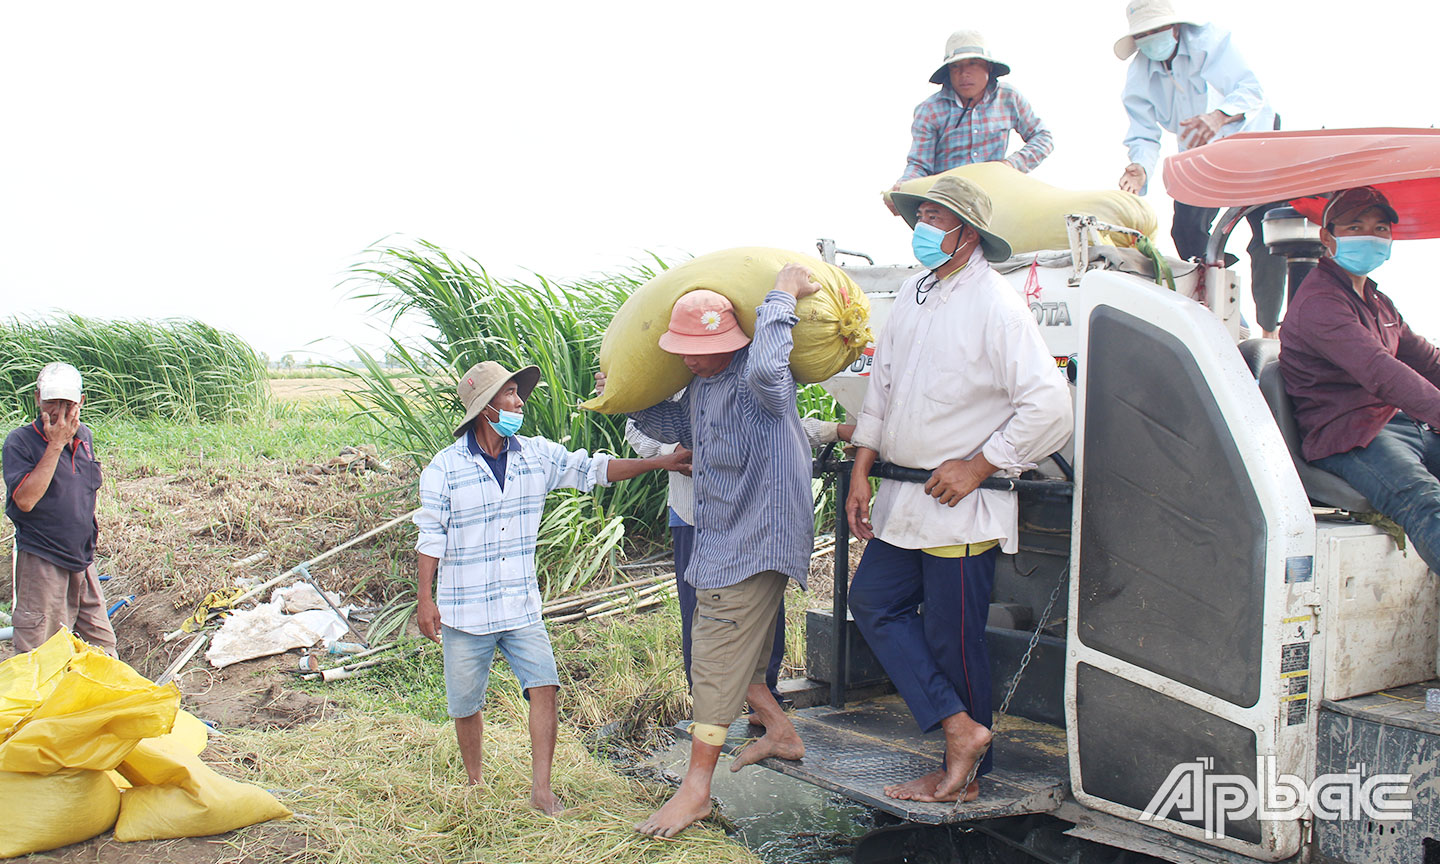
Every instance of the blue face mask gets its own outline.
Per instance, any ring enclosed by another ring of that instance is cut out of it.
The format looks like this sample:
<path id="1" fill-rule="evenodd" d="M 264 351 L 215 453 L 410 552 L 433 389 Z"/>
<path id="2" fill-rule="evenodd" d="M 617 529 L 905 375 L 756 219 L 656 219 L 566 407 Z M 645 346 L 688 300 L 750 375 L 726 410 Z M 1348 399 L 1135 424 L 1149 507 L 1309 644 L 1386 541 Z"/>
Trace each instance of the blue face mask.
<path id="1" fill-rule="evenodd" d="M 1332 256 L 1336 264 L 1351 273 L 1358 275 L 1366 275 L 1387 261 L 1390 257 L 1392 242 L 1390 238 L 1367 235 L 1365 236 L 1350 236 L 1336 238 L 1336 249 Z"/>
<path id="2" fill-rule="evenodd" d="M 1174 54 L 1178 46 L 1178 42 L 1171 28 L 1142 37 L 1137 37 L 1135 41 L 1137 48 L 1148 58 L 1153 61 L 1162 62 L 1170 59 Z"/>
<path id="3" fill-rule="evenodd" d="M 912 237 L 912 249 L 917 260 L 925 267 L 934 270 L 951 260 L 953 254 L 944 252 L 941 246 L 948 233 L 928 223 L 918 222 L 915 227 Z"/>
<path id="4" fill-rule="evenodd" d="M 498 419 L 493 421 L 486 417 L 495 432 L 502 437 L 510 437 L 520 430 L 524 414 L 496 408 Z"/>

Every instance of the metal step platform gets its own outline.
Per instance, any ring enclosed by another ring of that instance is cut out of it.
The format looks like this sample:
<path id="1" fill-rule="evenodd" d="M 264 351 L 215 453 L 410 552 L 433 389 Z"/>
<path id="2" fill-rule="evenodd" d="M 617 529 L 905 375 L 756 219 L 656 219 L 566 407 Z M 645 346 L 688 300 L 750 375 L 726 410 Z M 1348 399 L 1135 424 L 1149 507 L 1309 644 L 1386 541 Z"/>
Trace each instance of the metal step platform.
<path id="1" fill-rule="evenodd" d="M 1016 718 L 1003 717 L 995 737 L 995 770 L 981 780 L 981 797 L 963 805 L 910 802 L 886 798 L 882 787 L 918 777 L 939 767 L 943 743 L 941 734 L 922 735 L 898 695 L 837 709 L 826 706 L 803 709 L 790 715 L 807 749 L 804 760 L 765 759 L 759 764 L 911 822 L 936 825 L 1057 810 L 1069 791 L 1064 729 Z M 764 732 L 742 718 L 731 726 L 723 752 L 732 753 Z"/>

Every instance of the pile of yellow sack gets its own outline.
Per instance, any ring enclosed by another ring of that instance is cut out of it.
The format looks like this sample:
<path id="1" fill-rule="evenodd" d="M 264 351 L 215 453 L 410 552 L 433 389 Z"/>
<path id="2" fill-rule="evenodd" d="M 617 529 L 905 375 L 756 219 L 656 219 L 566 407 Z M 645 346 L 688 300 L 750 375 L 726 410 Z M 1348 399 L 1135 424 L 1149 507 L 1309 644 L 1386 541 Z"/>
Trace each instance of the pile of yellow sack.
<path id="1" fill-rule="evenodd" d="M 993 208 L 990 229 L 1010 243 L 1015 254 L 1069 247 L 1065 221 L 1067 215 L 1088 215 L 1110 224 L 1132 229 L 1151 237 L 1159 226 L 1154 211 L 1142 198 L 1118 189 L 1100 190 L 1068 190 L 1049 185 L 1002 162 L 985 162 L 961 166 L 933 176 L 918 178 L 902 183 L 900 192 L 923 195 L 941 176 L 958 176 L 974 182 L 991 198 Z M 1122 234 L 1107 233 L 1104 238 L 1115 245 L 1133 246 L 1133 238 Z"/>
<path id="2" fill-rule="evenodd" d="M 707 254 L 671 268 L 640 287 L 619 309 L 606 330 L 599 354 L 599 368 L 608 375 L 605 392 L 582 406 L 606 414 L 635 412 L 653 406 L 684 388 L 693 376 L 680 358 L 659 348 L 658 339 L 666 331 L 675 301 L 690 290 L 709 289 L 726 297 L 731 303 L 745 335 L 753 337 L 757 308 L 774 285 L 779 271 L 790 262 L 809 267 L 821 289 L 798 303 L 790 363 L 795 380 L 802 384 L 824 381 L 852 363 L 871 341 L 868 298 L 842 269 L 805 255 L 772 248 L 744 247 Z"/>
<path id="3" fill-rule="evenodd" d="M 5 803 L 0 825 L 0 857 L 12 857 L 80 842 L 113 828 L 116 841 L 135 841 L 211 835 L 292 814 L 264 789 L 223 778 L 198 759 L 209 737 L 203 722 L 179 709 L 180 693 L 174 685 L 157 686 L 120 661 L 110 657 L 62 630 L 40 647 L 0 663 L 0 800 Z"/>

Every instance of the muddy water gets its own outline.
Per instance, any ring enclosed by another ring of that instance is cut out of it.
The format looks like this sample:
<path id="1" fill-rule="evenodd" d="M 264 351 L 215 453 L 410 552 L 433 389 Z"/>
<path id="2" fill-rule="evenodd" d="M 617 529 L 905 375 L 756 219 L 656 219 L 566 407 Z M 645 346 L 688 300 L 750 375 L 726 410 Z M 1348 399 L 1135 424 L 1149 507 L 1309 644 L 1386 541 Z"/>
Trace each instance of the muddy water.
<path id="1" fill-rule="evenodd" d="M 804 864 L 838 864 L 849 862 L 855 841 L 874 826 L 871 810 L 796 779 L 754 765 L 736 773 L 729 772 L 729 757 L 723 757 L 712 784 L 712 795 L 720 801 L 722 814 L 735 828 L 734 836 L 769 864 L 800 862 Z M 668 749 L 652 756 L 652 764 L 676 776 L 684 774 L 689 752 L 689 740 L 681 739 Z"/>

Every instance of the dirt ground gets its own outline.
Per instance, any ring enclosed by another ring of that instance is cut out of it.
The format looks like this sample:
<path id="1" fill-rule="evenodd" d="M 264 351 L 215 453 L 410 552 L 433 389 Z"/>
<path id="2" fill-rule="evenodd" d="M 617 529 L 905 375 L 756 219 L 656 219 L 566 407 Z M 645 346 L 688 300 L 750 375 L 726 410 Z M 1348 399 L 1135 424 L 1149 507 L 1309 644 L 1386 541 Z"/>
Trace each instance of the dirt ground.
<path id="1" fill-rule="evenodd" d="M 108 601 L 136 596 L 114 616 L 120 658 L 148 677 L 157 677 L 190 645 L 193 635 L 164 641 L 210 592 L 233 586 L 237 577 L 261 581 L 408 511 L 414 504 L 415 471 L 409 465 L 338 457 L 316 465 L 264 459 L 245 467 L 197 458 L 173 474 L 158 475 L 112 463 L 100 507 L 101 532 L 97 558 Z M 203 660 L 203 649 L 175 678 L 185 709 L 213 725 L 219 735 L 235 729 L 286 729 L 331 718 L 339 709 L 327 699 L 295 689 L 293 652 L 216 670 Z M 106 834 L 81 844 L 34 856 L 29 860 L 115 864 L 158 861 L 204 864 L 319 860 L 323 851 L 312 849 L 293 823 L 271 823 L 216 837 L 122 844 Z M 380 606 L 398 587 L 394 576 L 410 566 L 412 535 L 401 527 L 337 555 L 311 569 L 318 583 L 359 605 Z M 812 561 L 812 592 L 799 603 L 828 608 L 832 554 L 826 551 Z M 0 597 L 10 594 L 10 556 L 0 556 Z M 0 661 L 13 655 L 12 642 L 0 642 Z M 318 384 L 332 388 L 347 383 L 341 379 L 319 379 Z M 858 562 L 861 545 L 851 546 L 852 566 Z M 312 384 L 301 378 L 275 384 Z M 216 769 L 227 774 L 226 763 L 215 761 Z"/>
<path id="2" fill-rule="evenodd" d="M 135 594 L 135 600 L 114 614 L 119 657 L 147 677 L 156 678 L 191 642 L 189 634 L 166 643 L 163 636 L 179 626 L 208 592 L 232 585 L 237 576 L 265 579 L 411 509 L 414 477 L 407 465 L 385 466 L 364 459 L 341 465 L 262 463 L 244 468 L 198 461 L 173 476 L 155 476 L 113 465 L 100 506 L 101 535 L 96 555 L 108 603 Z M 185 709 L 214 725 L 218 733 L 237 728 L 281 729 L 322 720 L 337 710 L 327 699 L 293 689 L 294 653 L 212 669 L 201 651 L 175 678 Z M 158 861 L 204 864 L 228 862 L 313 860 L 304 837 L 289 823 L 271 823 L 216 837 L 120 844 L 108 833 L 88 842 L 33 856 L 28 860 L 117 864 Z M 339 554 L 312 569 L 312 574 L 327 590 L 338 591 L 359 605 L 380 605 L 395 588 L 389 577 L 411 542 L 402 527 Z M 0 597 L 11 592 L 10 555 L 0 563 Z M 0 662 L 14 655 L 13 642 L 0 642 Z M 237 567 L 262 551 L 265 557 Z"/>

